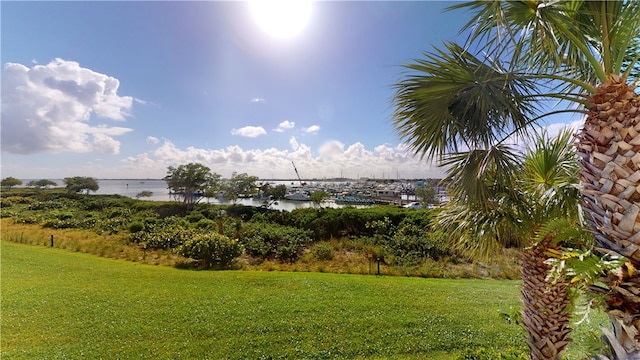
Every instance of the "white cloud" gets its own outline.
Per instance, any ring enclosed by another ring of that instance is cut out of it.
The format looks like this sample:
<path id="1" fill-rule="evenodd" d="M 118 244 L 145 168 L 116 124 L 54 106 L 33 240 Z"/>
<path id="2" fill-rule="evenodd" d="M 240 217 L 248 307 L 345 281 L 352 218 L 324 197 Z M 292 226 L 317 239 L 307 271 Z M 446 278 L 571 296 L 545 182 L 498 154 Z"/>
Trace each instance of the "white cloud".
<path id="1" fill-rule="evenodd" d="M 344 144 L 336 140 L 332 140 L 324 143 L 320 146 L 319 151 L 319 155 L 321 159 L 332 161 L 339 160 L 344 158 Z"/>
<path id="2" fill-rule="evenodd" d="M 231 132 L 232 135 L 236 135 L 246 137 L 255 138 L 262 135 L 266 135 L 266 130 L 262 127 L 249 126 L 245 126 L 245 127 L 238 129 L 232 129 Z"/>
<path id="3" fill-rule="evenodd" d="M 276 129 L 275 129 L 272 131 L 279 132 L 284 132 L 285 130 L 289 130 L 294 128 L 295 126 L 295 122 L 291 122 L 291 121 L 286 120 L 282 122 L 281 122 Z"/>
<path id="4" fill-rule="evenodd" d="M 146 141 L 149 144 L 158 144 L 160 140 L 156 137 L 152 136 L 147 136 Z"/>
<path id="5" fill-rule="evenodd" d="M 299 147 L 299 145 L 295 137 L 292 136 L 289 141 L 289 143 L 291 147 L 293 150 L 297 150 Z"/>
<path id="6" fill-rule="evenodd" d="M 576 134 L 584 124 L 584 120 L 577 120 L 569 123 L 557 123 L 549 124 L 546 128 L 548 135 L 552 138 L 559 134 L 561 130 L 566 129 L 571 129 Z"/>
<path id="7" fill-rule="evenodd" d="M 320 130 L 320 126 L 317 125 L 313 125 L 303 130 L 307 133 L 316 133 Z"/>
<path id="8" fill-rule="evenodd" d="M 308 145 L 300 142 L 294 137 L 290 137 L 288 149 L 246 149 L 236 146 L 217 149 L 206 149 L 191 147 L 179 148 L 169 140 L 164 140 L 154 151 L 126 158 L 122 163 L 129 177 L 139 173 L 138 177 L 147 178 L 153 176 L 160 178 L 166 174 L 167 167 L 194 162 L 202 163 L 223 176 L 228 178 L 234 172 L 251 174 L 263 178 L 282 178 L 295 179 L 296 176 L 291 164 L 293 160 L 302 178 L 330 178 L 342 176 L 352 178 L 360 177 L 383 178 L 394 178 L 398 177 L 413 178 L 442 177 L 442 170 L 408 153 L 401 148 L 384 145 L 377 146 L 372 150 L 357 142 L 348 146 L 336 140 L 327 141 L 315 151 Z"/>
<path id="9" fill-rule="evenodd" d="M 254 98 L 253 98 L 249 101 L 252 103 L 266 103 L 266 99 L 258 97 Z"/>
<path id="10" fill-rule="evenodd" d="M 536 131 L 529 132 L 526 137 L 520 138 L 513 136 L 505 143 L 511 145 L 515 149 L 524 153 L 529 148 L 535 144 L 536 133 L 540 133 L 545 130 L 549 138 L 554 138 L 558 136 L 561 130 L 568 129 L 574 133 L 578 133 L 579 129 L 584 125 L 584 120 L 575 120 L 573 121 L 551 123 L 536 129 Z"/>
<path id="11" fill-rule="evenodd" d="M 130 113 L 133 101 L 132 97 L 118 95 L 119 81 L 114 78 L 80 66 L 77 62 L 56 59 L 45 65 L 35 65 L 31 68 L 17 63 L 6 63 L 2 71 L 2 105 L 1 116 L 2 150 L 7 152 L 21 154 L 73 152 L 99 152 L 119 154 L 120 142 L 112 138 L 132 130 L 124 127 L 91 126 L 90 122 L 94 116 L 111 120 L 124 121 Z"/>
<path id="12" fill-rule="evenodd" d="M 238 146 L 233 146 L 217 149 L 204 149 L 191 147 L 179 148 L 166 139 L 154 151 L 129 157 L 124 160 L 121 169 L 105 168 L 109 175 L 104 175 L 113 177 L 113 171 L 120 171 L 128 177 L 148 178 L 150 177 L 161 178 L 166 175 L 167 167 L 199 161 L 224 177 L 229 177 L 233 172 L 244 173 L 257 176 L 262 179 L 271 178 L 295 179 L 296 175 L 291 164 L 292 160 L 303 179 L 319 179 L 340 177 L 355 178 L 363 177 L 376 178 L 443 178 L 443 169 L 414 155 L 406 144 L 402 143 L 396 145 L 382 144 L 368 149 L 363 143 L 357 142 L 348 145 L 336 140 L 330 140 L 315 149 L 291 136 L 287 148 L 283 149 L 270 148 L 266 149 L 244 149 Z M 547 125 L 550 136 L 554 134 L 554 130 L 570 125 L 568 122 Z M 581 122 L 577 121 L 572 127 L 579 126 Z"/>

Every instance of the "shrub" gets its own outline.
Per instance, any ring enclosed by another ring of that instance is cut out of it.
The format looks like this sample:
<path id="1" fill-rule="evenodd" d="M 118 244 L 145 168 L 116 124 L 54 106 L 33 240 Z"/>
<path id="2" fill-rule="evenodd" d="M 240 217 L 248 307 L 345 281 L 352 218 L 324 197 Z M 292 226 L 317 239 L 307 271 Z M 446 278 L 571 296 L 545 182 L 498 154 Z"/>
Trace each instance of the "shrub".
<path id="1" fill-rule="evenodd" d="M 69 212 L 66 212 L 62 213 L 56 213 L 55 216 L 57 219 L 62 220 L 62 221 L 71 219 L 74 217 L 73 213 Z"/>
<path id="2" fill-rule="evenodd" d="M 128 229 L 130 233 L 134 233 L 142 231 L 144 229 L 144 225 L 140 222 L 134 222 L 129 225 Z"/>
<path id="3" fill-rule="evenodd" d="M 185 218 L 188 222 L 192 223 L 196 223 L 200 221 L 201 220 L 205 219 L 205 217 L 202 213 L 198 212 L 192 212 L 185 217 Z"/>
<path id="4" fill-rule="evenodd" d="M 312 241 L 311 232 L 307 230 L 267 223 L 259 223 L 249 222 L 241 229 L 240 238 L 248 253 L 254 256 L 260 256 L 265 258 L 274 256 L 282 261 L 294 262 L 301 254 L 305 246 Z"/>
<path id="5" fill-rule="evenodd" d="M 329 245 L 325 244 L 316 244 L 311 250 L 311 252 L 313 256 L 313 258 L 319 261 L 323 261 L 332 260 L 333 258 L 333 250 Z"/>
<path id="6" fill-rule="evenodd" d="M 184 242 L 185 243 L 177 248 L 177 253 L 185 257 L 203 261 L 205 267 L 209 268 L 213 267 L 221 269 L 226 269 L 230 267 L 234 260 L 243 253 L 243 246 L 237 241 L 216 233 L 208 233 L 206 234 L 197 234 Z"/>
<path id="7" fill-rule="evenodd" d="M 28 209 L 33 211 L 48 210 L 57 209 L 61 209 L 70 207 L 68 202 L 64 201 L 61 198 L 56 200 L 42 201 L 38 201 L 33 203 L 29 205 Z"/>
<path id="8" fill-rule="evenodd" d="M 4 203 L 6 201 L 16 204 L 27 204 L 27 205 L 32 203 L 35 202 L 35 199 L 30 197 L 18 196 L 10 196 L 8 197 L 3 197 L 2 199 L 3 207 L 5 206 Z"/>
<path id="9" fill-rule="evenodd" d="M 436 233 L 424 233 L 421 235 L 407 235 L 400 231 L 393 236 L 389 238 L 386 246 L 388 250 L 394 257 L 394 265 L 416 265 L 428 258 L 438 260 L 444 257 L 452 255 L 446 242 L 442 241 L 445 238 Z"/>
<path id="10" fill-rule="evenodd" d="M 202 218 L 195 224 L 196 228 L 200 229 L 213 230 L 217 229 L 217 222 L 213 220 L 204 218 Z"/>

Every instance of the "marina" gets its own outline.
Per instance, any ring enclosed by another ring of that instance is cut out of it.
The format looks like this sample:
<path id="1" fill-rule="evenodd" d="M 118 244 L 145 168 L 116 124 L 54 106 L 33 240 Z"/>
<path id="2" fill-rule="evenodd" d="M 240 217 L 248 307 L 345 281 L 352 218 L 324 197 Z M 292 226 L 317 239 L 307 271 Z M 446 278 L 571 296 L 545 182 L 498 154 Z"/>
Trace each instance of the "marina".
<path id="1" fill-rule="evenodd" d="M 402 206 L 419 200 L 415 194 L 415 189 L 425 185 L 428 181 L 423 180 L 353 179 L 312 180 L 303 181 L 298 179 L 265 179 L 260 182 L 273 186 L 285 185 L 287 189 L 287 194 L 284 199 L 277 200 L 264 198 L 259 196 L 238 198 L 235 203 L 251 206 L 267 206 L 274 209 L 290 211 L 297 208 L 319 207 L 343 207 L 347 206 L 364 207 L 379 205 L 391 205 Z M 115 194 L 134 198 L 143 191 L 151 192 L 151 196 L 139 198 L 142 200 L 161 201 L 175 201 L 174 195 L 170 193 L 165 181 L 161 179 L 97 179 L 100 188 L 94 194 L 110 195 Z M 316 191 L 324 191 L 330 196 L 318 204 L 312 203 L 310 195 Z M 233 202 L 226 201 L 219 197 L 214 198 L 203 198 L 200 202 L 224 204 Z M 438 202 L 444 202 L 448 200 L 446 193 L 441 186 L 437 186 Z M 56 179 L 57 187 L 63 187 L 64 183 L 62 179 Z M 29 181 L 24 179 L 25 184 Z"/>

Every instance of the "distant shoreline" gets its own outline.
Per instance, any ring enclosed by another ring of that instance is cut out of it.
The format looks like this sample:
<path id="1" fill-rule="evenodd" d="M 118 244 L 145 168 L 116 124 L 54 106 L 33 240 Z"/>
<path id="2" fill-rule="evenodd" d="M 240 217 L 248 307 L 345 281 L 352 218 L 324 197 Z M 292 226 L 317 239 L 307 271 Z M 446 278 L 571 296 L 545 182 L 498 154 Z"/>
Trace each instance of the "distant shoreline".
<path id="1" fill-rule="evenodd" d="M 314 178 L 310 179 L 301 179 L 301 180 L 308 182 L 331 182 L 354 181 L 413 181 L 436 180 L 440 180 L 442 179 L 436 178 L 403 179 L 379 178 L 362 178 L 358 179 L 344 178 L 339 178 L 321 179 Z M 101 180 L 116 181 L 164 181 L 163 177 L 159 179 L 153 178 L 94 178 L 99 181 Z M 270 179 L 258 179 L 258 181 L 284 181 L 299 182 L 300 179 L 288 179 L 268 178 Z M 65 180 L 62 178 L 48 178 L 25 178 L 19 179 L 27 182 L 33 180 L 49 179 L 54 181 L 57 180 Z"/>

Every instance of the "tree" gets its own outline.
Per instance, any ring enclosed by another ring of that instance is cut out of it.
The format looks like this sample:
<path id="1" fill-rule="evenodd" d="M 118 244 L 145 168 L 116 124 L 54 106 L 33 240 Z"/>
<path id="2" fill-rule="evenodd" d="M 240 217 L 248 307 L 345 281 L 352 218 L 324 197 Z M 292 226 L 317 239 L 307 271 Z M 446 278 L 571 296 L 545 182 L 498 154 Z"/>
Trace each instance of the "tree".
<path id="1" fill-rule="evenodd" d="M 280 184 L 270 188 L 268 193 L 267 195 L 271 196 L 275 199 L 277 200 L 284 199 L 285 196 L 287 192 L 287 188 L 285 184 Z"/>
<path id="2" fill-rule="evenodd" d="M 8 177 L 3 179 L 0 181 L 0 186 L 7 188 L 7 191 L 10 191 L 13 186 L 18 186 L 22 184 L 23 182 L 19 179 L 12 177 Z"/>
<path id="3" fill-rule="evenodd" d="M 524 248 L 522 264 L 522 278 L 523 324 L 529 335 L 528 342 L 532 359 L 559 359 L 569 342 L 569 306 L 571 302 L 566 282 L 548 277 L 552 267 L 546 264 L 548 250 L 559 250 L 555 230 L 545 230 L 547 223 L 563 218 L 566 224 L 578 224 L 578 204 L 579 198 L 576 155 L 571 145 L 571 133 L 566 131 L 552 141 L 543 135 L 535 142 L 535 147 L 527 152 L 523 160 L 514 164 L 515 170 L 521 176 L 512 178 L 509 183 L 496 184 L 492 171 L 483 172 L 483 179 L 490 190 L 485 203 L 479 204 L 454 197 L 436 217 L 435 224 L 448 232 L 458 249 L 474 257 L 484 257 L 492 253 L 498 253 L 504 246 L 519 246 Z"/>
<path id="4" fill-rule="evenodd" d="M 250 176 L 245 173 L 239 173 L 234 172 L 231 178 L 227 180 L 223 187 L 225 191 L 224 199 L 232 201 L 235 203 L 240 196 L 251 196 L 257 193 L 258 190 L 255 184 L 259 177 L 254 176 Z"/>
<path id="5" fill-rule="evenodd" d="M 67 191 L 70 193 L 77 193 L 85 191 L 87 195 L 91 191 L 96 191 L 100 188 L 97 180 L 91 177 L 85 177 L 75 176 L 77 177 L 64 178 L 64 182 L 66 186 Z"/>
<path id="6" fill-rule="evenodd" d="M 153 194 L 153 192 L 148 190 L 144 190 L 136 194 L 136 199 L 139 199 L 143 197 L 151 197 Z"/>
<path id="7" fill-rule="evenodd" d="M 331 197 L 331 195 L 327 192 L 323 190 L 317 190 L 312 193 L 311 193 L 310 197 L 311 201 L 315 204 L 318 205 L 323 201 L 326 199 Z"/>
<path id="8" fill-rule="evenodd" d="M 181 165 L 177 167 L 169 166 L 166 175 L 164 179 L 170 191 L 173 195 L 175 199 L 181 200 L 185 205 L 186 210 L 189 211 L 197 202 L 201 200 L 205 193 L 210 188 L 215 187 L 221 177 L 219 174 L 211 173 L 211 169 L 199 163 L 188 163 L 190 164 Z"/>
<path id="9" fill-rule="evenodd" d="M 419 154 L 446 164 L 469 162 L 467 169 L 457 181 L 461 192 L 476 200 L 490 194 L 477 176 L 488 169 L 500 177 L 516 175 L 508 171 L 495 172 L 494 167 L 508 168 L 513 152 L 505 143 L 524 135 L 544 116 L 565 111 L 579 111 L 585 114 L 585 125 L 578 136 L 583 200 L 589 230 L 594 233 L 601 253 L 624 259 L 628 263 L 615 274 L 609 273 L 601 279 L 609 286 L 595 287 L 608 296 L 606 308 L 614 328 L 613 336 L 606 336 L 617 359 L 640 358 L 640 312 L 640 273 L 634 270 L 640 266 L 640 193 L 632 191 L 640 185 L 638 153 L 640 146 L 636 126 L 640 101 L 634 91 L 638 78 L 638 56 L 640 25 L 640 3 L 636 1 L 563 1 L 499 2 L 473 1 L 454 5 L 451 9 L 466 8 L 474 13 L 464 30 L 469 30 L 470 35 L 466 45 L 451 44 L 406 67 L 416 73 L 397 83 L 395 127 Z M 570 105 L 566 110 L 544 109 L 545 100 L 559 98 Z M 467 157 L 455 154 L 462 145 L 486 156 Z M 473 56 L 473 52 L 484 55 L 482 59 Z"/>
<path id="10" fill-rule="evenodd" d="M 437 193 L 436 189 L 432 184 L 428 183 L 423 186 L 415 188 L 415 195 L 421 200 L 422 206 L 426 208 L 429 204 L 435 204 L 437 201 L 436 197 Z"/>
<path id="11" fill-rule="evenodd" d="M 57 183 L 51 180 L 46 179 L 43 179 L 39 180 L 32 180 L 27 183 L 27 186 L 38 188 L 36 189 L 46 188 L 50 186 L 57 186 Z"/>

